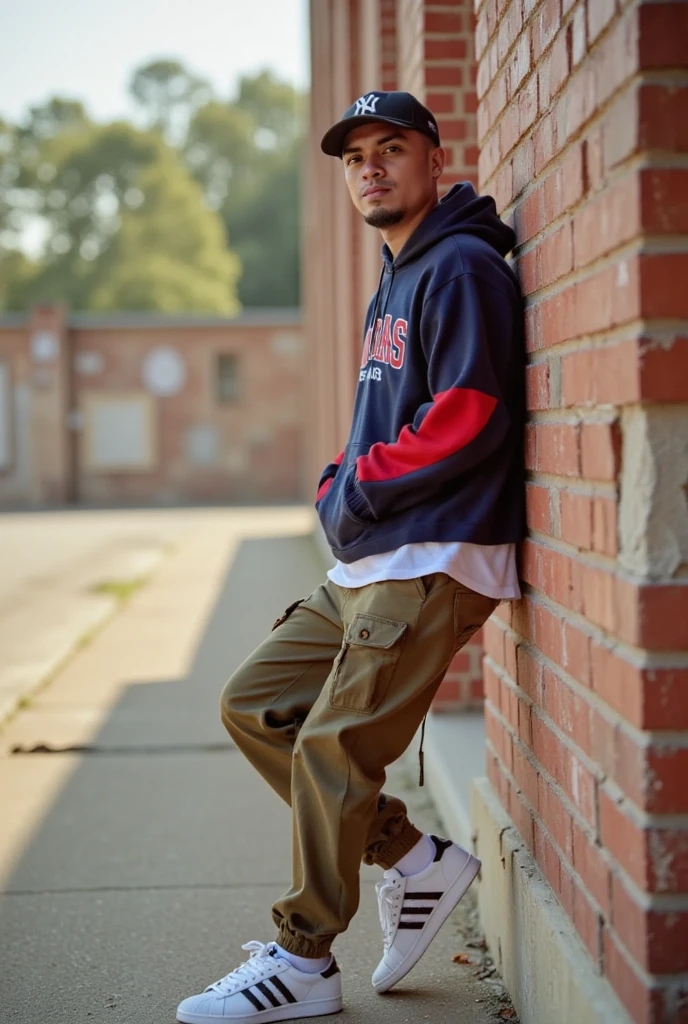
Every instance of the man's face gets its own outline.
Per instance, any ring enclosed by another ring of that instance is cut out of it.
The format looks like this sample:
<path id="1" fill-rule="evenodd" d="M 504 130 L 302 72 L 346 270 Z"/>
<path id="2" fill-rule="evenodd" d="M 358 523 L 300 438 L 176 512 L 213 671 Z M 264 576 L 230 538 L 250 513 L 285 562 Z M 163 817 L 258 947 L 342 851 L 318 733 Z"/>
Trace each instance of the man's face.
<path id="1" fill-rule="evenodd" d="M 422 133 L 383 123 L 370 123 L 353 130 L 345 138 L 342 156 L 347 184 L 354 205 L 363 215 L 367 223 L 376 228 L 383 228 L 413 220 L 416 215 L 436 199 L 436 183 L 443 166 L 443 151 Z"/>

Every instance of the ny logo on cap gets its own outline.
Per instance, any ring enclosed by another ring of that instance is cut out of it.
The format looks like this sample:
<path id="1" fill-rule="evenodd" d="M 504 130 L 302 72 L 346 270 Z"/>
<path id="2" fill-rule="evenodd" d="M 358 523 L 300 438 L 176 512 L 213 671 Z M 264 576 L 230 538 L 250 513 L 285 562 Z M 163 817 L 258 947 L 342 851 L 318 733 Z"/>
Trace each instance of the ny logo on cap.
<path id="1" fill-rule="evenodd" d="M 381 96 L 371 93 L 358 99 L 355 104 L 355 115 L 358 116 L 376 112 L 376 106 Z"/>

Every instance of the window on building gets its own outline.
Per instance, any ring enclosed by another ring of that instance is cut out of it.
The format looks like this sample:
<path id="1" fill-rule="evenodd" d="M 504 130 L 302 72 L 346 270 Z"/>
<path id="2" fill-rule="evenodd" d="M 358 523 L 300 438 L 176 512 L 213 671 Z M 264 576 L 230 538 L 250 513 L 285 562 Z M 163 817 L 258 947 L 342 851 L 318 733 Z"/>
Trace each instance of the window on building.
<path id="1" fill-rule="evenodd" d="M 217 400 L 223 403 L 239 401 L 240 395 L 239 360 L 237 355 L 233 353 L 219 354 L 217 358 L 216 391 Z"/>

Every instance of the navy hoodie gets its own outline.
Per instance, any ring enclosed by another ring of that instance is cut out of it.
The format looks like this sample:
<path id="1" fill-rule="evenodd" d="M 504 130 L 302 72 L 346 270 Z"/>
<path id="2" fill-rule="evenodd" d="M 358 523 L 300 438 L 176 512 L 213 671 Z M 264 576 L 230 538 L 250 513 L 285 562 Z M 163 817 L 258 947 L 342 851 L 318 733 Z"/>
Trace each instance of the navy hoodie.
<path id="1" fill-rule="evenodd" d="M 500 221 L 491 197 L 478 197 L 469 182 L 455 186 L 412 233 L 395 260 L 383 245 L 383 267 L 378 290 L 368 308 L 360 373 L 349 440 L 344 451 L 324 469 L 315 504 L 333 555 L 346 563 L 410 543 L 462 541 L 490 545 L 519 541 L 525 533 L 523 446 L 524 402 L 524 365 L 522 304 L 517 280 L 504 258 L 516 242 L 512 230 Z"/>

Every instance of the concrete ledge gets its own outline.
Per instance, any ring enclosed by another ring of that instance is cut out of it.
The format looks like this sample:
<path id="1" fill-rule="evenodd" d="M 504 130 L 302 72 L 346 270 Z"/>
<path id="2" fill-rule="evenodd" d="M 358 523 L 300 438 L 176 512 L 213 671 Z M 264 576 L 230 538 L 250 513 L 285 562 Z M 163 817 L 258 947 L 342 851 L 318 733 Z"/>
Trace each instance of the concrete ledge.
<path id="1" fill-rule="evenodd" d="M 471 786 L 475 777 L 483 776 L 485 771 L 485 727 L 483 711 L 465 711 L 454 713 L 442 712 L 428 715 L 425 742 L 425 769 L 426 785 L 441 817 L 446 834 L 466 848 L 471 849 Z"/>
<path id="2" fill-rule="evenodd" d="M 631 1024 L 631 1020 L 608 983 L 596 973 L 572 925 L 500 803 L 487 779 L 481 777 L 473 782 L 471 811 L 476 853 L 483 863 L 478 890 L 480 918 L 490 950 L 523 1024 Z"/>

